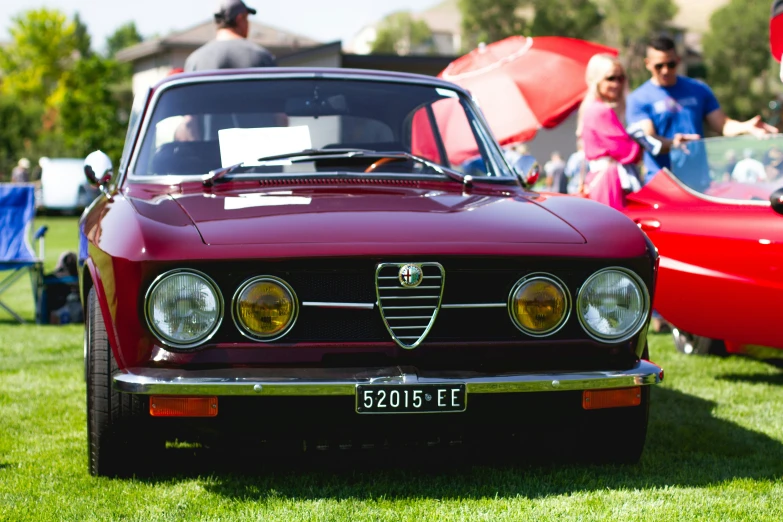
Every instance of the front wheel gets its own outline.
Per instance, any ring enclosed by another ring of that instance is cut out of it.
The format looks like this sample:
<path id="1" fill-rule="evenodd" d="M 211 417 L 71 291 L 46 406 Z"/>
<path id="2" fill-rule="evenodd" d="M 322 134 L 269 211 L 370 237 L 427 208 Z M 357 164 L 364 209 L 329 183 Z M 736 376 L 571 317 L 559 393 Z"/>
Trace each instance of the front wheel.
<path id="1" fill-rule="evenodd" d="M 86 324 L 86 345 L 87 415 L 89 468 L 90 474 L 94 476 L 114 476 L 127 473 L 145 456 L 143 438 L 134 435 L 140 432 L 140 421 L 144 418 L 148 401 L 145 397 L 123 394 L 113 390 L 111 381 L 112 375 L 118 368 L 109 343 L 103 318 L 94 286 L 89 292 L 88 296 Z"/>
<path id="2" fill-rule="evenodd" d="M 725 346 L 722 341 L 692 334 L 673 327 L 672 332 L 675 346 L 678 352 L 688 355 L 721 355 L 725 354 Z"/>

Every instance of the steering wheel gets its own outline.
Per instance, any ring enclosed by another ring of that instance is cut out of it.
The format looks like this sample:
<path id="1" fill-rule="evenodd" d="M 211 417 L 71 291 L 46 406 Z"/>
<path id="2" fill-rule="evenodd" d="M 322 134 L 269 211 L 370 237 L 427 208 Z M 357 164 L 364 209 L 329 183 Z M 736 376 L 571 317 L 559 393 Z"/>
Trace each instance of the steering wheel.
<path id="1" fill-rule="evenodd" d="M 392 157 L 388 157 L 386 158 L 382 158 L 373 163 L 367 168 L 363 171 L 366 173 L 372 172 L 379 167 L 387 163 L 395 161 L 406 161 L 408 158 Z"/>

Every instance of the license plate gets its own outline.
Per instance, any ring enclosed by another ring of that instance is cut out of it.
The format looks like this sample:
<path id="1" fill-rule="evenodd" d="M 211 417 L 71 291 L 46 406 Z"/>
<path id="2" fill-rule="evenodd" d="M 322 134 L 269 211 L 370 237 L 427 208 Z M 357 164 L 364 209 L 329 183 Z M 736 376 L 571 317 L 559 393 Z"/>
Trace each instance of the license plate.
<path id="1" fill-rule="evenodd" d="M 452 412 L 461 412 L 466 410 L 466 396 L 464 384 L 452 385 L 409 385 L 385 384 L 383 385 L 357 385 L 356 396 L 357 400 L 356 407 L 357 412 L 361 414 L 427 413 Z"/>

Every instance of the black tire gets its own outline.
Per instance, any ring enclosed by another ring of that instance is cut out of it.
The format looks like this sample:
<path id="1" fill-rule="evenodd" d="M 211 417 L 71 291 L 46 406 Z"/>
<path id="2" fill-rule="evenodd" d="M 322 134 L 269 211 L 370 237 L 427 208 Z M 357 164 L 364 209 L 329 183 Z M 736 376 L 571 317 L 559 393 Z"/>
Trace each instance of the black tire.
<path id="1" fill-rule="evenodd" d="M 87 361 L 87 414 L 89 471 L 92 476 L 107 476 L 128 475 L 135 471 L 133 467 L 142 462 L 148 448 L 140 434 L 141 422 L 146 416 L 148 401 L 146 397 L 120 393 L 113 389 L 111 381 L 112 375 L 118 368 L 108 341 L 105 325 L 94 287 L 88 293 L 88 312 L 85 325 L 88 345 L 86 349 Z"/>
<path id="2" fill-rule="evenodd" d="M 675 346 L 678 352 L 687 355 L 725 355 L 726 352 L 724 343 L 722 341 L 692 334 L 684 331 L 675 327 L 672 329 L 672 333 Z"/>
<path id="3" fill-rule="evenodd" d="M 650 393 L 650 386 L 641 386 L 641 404 L 633 407 L 612 408 L 584 412 L 587 417 L 582 450 L 584 455 L 589 461 L 600 464 L 607 464 L 630 465 L 638 463 L 642 455 L 646 439 L 649 417 Z"/>

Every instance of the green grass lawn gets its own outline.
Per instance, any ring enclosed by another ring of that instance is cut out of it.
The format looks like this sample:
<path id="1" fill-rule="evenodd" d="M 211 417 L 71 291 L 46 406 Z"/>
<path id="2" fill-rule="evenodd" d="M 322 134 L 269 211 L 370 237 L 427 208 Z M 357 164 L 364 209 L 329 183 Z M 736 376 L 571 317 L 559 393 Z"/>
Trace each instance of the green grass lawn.
<path id="1" fill-rule="evenodd" d="M 467 464 L 431 457 L 417 463 L 415 455 L 386 455 L 378 449 L 289 469 L 279 463 L 265 467 L 264 459 L 247 459 L 231 451 L 214 458 L 192 449 L 174 449 L 169 471 L 146 478 L 124 479 L 91 478 L 87 472 L 84 384 L 82 380 L 82 332 L 80 326 L 19 326 L 0 314 L 0 520 L 386 520 L 636 520 L 664 521 L 783 520 L 783 373 L 767 365 L 739 358 L 691 358 L 676 353 L 668 336 L 652 335 L 651 354 L 667 370 L 664 384 L 654 389 L 648 443 L 640 465 L 629 467 L 576 466 L 559 463 L 533 464 L 477 461 Z M 50 270 L 61 250 L 76 248 L 75 218 L 48 218 L 47 265 Z M 14 290 L 13 300 L 30 320 L 33 314 L 28 281 Z M 580 433 L 573 434 L 575 444 L 579 444 Z"/>

